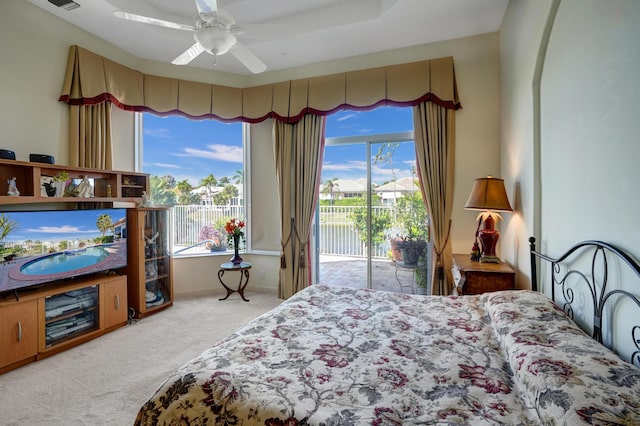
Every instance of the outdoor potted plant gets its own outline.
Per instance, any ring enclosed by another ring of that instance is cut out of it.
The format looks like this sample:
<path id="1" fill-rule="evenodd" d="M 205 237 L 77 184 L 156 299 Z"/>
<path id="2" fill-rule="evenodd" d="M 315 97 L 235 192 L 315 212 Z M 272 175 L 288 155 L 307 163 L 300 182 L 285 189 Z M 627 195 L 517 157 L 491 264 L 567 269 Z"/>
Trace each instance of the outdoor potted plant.
<path id="1" fill-rule="evenodd" d="M 402 233 L 390 238 L 391 252 L 394 261 L 399 262 L 403 262 L 408 265 L 416 265 L 418 257 L 422 256 L 425 250 L 428 239 L 428 221 L 425 207 L 421 197 L 421 193 L 418 191 L 398 199 L 397 206 L 397 219 L 402 228 Z"/>
<path id="2" fill-rule="evenodd" d="M 397 244 L 400 249 L 402 254 L 403 263 L 406 265 L 417 265 L 420 259 L 420 258 L 424 258 L 427 246 L 427 242 L 422 239 L 416 239 L 412 237 L 407 237 Z"/>
<path id="3" fill-rule="evenodd" d="M 226 251 L 227 247 L 226 242 L 226 238 L 225 234 L 220 231 L 216 229 L 211 225 L 204 225 L 200 230 L 198 237 L 198 242 L 205 242 L 205 246 L 209 251 L 213 252 L 222 251 Z"/>
<path id="4" fill-rule="evenodd" d="M 401 247 L 404 242 L 404 238 L 399 235 L 395 235 L 397 236 L 390 237 L 389 241 L 390 243 L 390 256 L 394 262 L 402 262 L 403 260 L 402 252 Z"/>

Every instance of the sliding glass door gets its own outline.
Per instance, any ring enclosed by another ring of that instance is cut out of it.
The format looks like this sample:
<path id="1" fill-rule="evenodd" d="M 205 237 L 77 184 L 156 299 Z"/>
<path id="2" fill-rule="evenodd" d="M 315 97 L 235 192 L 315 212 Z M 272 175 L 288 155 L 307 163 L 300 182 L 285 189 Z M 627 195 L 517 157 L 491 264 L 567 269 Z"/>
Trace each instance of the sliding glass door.
<path id="1" fill-rule="evenodd" d="M 398 263 L 394 262 L 391 241 L 394 237 L 405 233 L 404 223 L 401 223 L 401 213 L 398 209 L 418 192 L 417 179 L 415 172 L 415 152 L 412 132 L 393 134 L 326 139 L 319 203 L 316 216 L 315 237 L 316 257 L 315 282 L 326 284 L 394 291 L 414 292 L 416 277 L 414 269 L 400 268 Z"/>

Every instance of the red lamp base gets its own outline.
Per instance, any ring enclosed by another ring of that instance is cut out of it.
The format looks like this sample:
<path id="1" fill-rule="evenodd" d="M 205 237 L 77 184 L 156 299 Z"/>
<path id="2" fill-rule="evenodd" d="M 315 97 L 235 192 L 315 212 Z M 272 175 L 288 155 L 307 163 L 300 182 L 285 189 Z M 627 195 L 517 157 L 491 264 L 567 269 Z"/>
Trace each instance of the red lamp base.
<path id="1" fill-rule="evenodd" d="M 494 220 L 491 215 L 488 215 L 484 222 L 484 229 L 478 231 L 478 235 L 482 248 L 482 253 L 480 259 L 480 263 L 501 263 L 501 260 L 497 256 L 495 250 L 500 235 L 498 231 L 494 229 Z"/>

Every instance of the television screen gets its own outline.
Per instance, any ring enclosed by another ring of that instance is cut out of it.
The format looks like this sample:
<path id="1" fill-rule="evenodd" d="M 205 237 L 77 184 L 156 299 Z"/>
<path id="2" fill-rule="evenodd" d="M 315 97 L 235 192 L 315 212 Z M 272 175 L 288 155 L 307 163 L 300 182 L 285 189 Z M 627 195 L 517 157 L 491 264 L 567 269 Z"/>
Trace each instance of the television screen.
<path id="1" fill-rule="evenodd" d="M 126 267 L 127 255 L 126 209 L 113 209 L 0 212 L 0 294 L 5 292 L 84 275 Z"/>

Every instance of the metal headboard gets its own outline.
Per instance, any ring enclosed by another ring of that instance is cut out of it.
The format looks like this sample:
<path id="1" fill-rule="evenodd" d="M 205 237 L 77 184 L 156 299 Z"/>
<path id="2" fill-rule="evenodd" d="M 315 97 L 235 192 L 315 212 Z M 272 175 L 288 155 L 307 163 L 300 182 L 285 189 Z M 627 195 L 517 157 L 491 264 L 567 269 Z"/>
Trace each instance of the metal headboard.
<path id="1" fill-rule="evenodd" d="M 579 242 L 556 259 L 536 251 L 535 244 L 535 237 L 529 238 L 530 250 L 532 290 L 539 292 L 537 260 L 539 258 L 550 263 L 551 297 L 563 310 L 573 320 L 573 307 L 576 285 L 572 281 L 575 277 L 580 285 L 586 285 L 593 305 L 593 327 L 592 338 L 603 344 L 602 328 L 603 314 L 607 301 L 612 299 L 625 298 L 631 301 L 640 309 L 640 299 L 635 294 L 623 289 L 608 289 L 609 255 L 612 260 L 620 260 L 627 265 L 635 276 L 640 280 L 640 265 L 629 255 L 611 244 L 595 240 L 591 240 Z M 629 358 L 632 363 L 640 365 L 640 324 L 632 326 L 631 333 L 631 338 L 636 349 Z M 591 274 L 571 268 L 569 262 L 579 256 L 589 256 L 591 253 Z M 560 288 L 562 300 L 556 299 L 556 287 Z M 640 323 L 640 315 L 636 315 L 632 318 Z M 613 298 L 614 294 L 620 297 Z M 566 268 L 561 268 L 562 264 Z"/>

